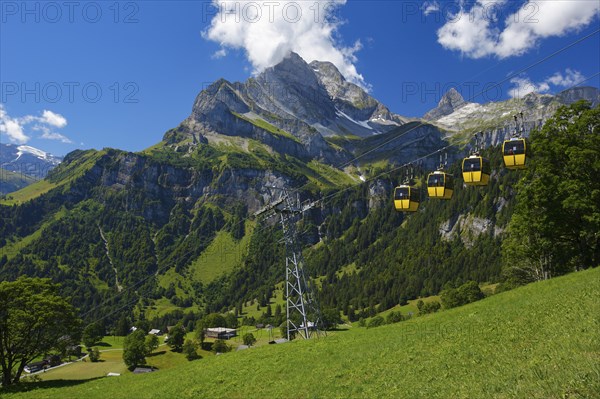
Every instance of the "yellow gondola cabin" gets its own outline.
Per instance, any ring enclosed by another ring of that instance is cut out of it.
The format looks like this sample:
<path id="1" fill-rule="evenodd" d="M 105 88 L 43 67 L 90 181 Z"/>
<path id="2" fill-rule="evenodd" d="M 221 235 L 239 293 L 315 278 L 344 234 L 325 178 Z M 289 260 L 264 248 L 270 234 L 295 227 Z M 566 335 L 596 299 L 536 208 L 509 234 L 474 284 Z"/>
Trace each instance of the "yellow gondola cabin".
<path id="1" fill-rule="evenodd" d="M 481 156 L 475 155 L 471 155 L 471 156 L 463 160 L 462 169 L 463 179 L 466 185 L 480 186 L 484 186 L 488 184 L 491 170 L 489 161 Z"/>
<path id="2" fill-rule="evenodd" d="M 504 141 L 503 146 L 503 158 L 505 167 L 509 169 L 522 169 L 526 168 L 526 154 L 527 150 L 526 141 L 524 138 L 512 138 L 512 139 Z"/>
<path id="3" fill-rule="evenodd" d="M 446 173 L 441 171 L 436 171 L 429 174 L 428 178 L 427 183 L 428 194 L 430 198 L 445 199 L 451 199 L 453 194 L 453 179 L 452 175 Z"/>
<path id="4" fill-rule="evenodd" d="M 411 187 L 407 185 L 402 185 L 395 188 L 394 193 L 394 206 L 397 211 L 406 212 L 417 212 L 420 202 L 420 197 L 418 189 Z"/>

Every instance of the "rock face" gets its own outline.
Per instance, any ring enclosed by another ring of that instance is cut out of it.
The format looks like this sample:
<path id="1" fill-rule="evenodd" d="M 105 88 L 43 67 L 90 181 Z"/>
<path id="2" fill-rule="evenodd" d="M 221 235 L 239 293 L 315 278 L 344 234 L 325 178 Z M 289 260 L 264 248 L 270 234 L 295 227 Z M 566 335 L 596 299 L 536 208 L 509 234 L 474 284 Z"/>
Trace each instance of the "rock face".
<path id="1" fill-rule="evenodd" d="M 423 118 L 428 121 L 433 121 L 447 115 L 451 114 L 463 106 L 467 104 L 461 94 L 455 89 L 451 88 L 441 99 L 437 107 L 431 110 L 424 115 Z"/>
<path id="2" fill-rule="evenodd" d="M 458 236 L 465 247 L 472 248 L 475 242 L 478 237 L 491 231 L 493 232 L 494 237 L 501 235 L 505 230 L 497 226 L 489 219 L 475 217 L 470 214 L 460 214 L 446 221 L 439 226 L 439 233 L 444 241 L 451 241 Z"/>
<path id="3" fill-rule="evenodd" d="M 589 101 L 592 105 L 594 107 L 600 104 L 600 90 L 597 88 L 586 86 L 582 87 L 577 87 L 566 90 L 560 93 L 556 96 L 561 103 L 566 104 L 570 104 L 576 102 L 580 100 L 584 100 Z"/>
<path id="4" fill-rule="evenodd" d="M 579 87 L 566 90 L 556 95 L 530 93 L 520 99 L 516 98 L 501 102 L 491 102 L 486 104 L 464 103 L 458 107 L 452 107 L 455 101 L 461 102 L 459 98 L 449 92 L 444 97 L 437 108 L 433 109 L 424 116 L 425 119 L 429 118 L 431 123 L 445 130 L 451 135 L 462 135 L 466 141 L 475 133 L 480 132 L 484 133 L 485 146 L 496 145 L 500 144 L 514 133 L 516 128 L 513 116 L 523 112 L 523 125 L 526 138 L 532 129 L 541 127 L 556 111 L 562 105 L 570 104 L 580 100 L 587 100 L 594 106 L 600 103 L 600 90 L 592 87 Z M 445 114 L 445 112 L 454 109 L 451 113 Z M 439 116 L 435 120 L 432 116 Z"/>
<path id="5" fill-rule="evenodd" d="M 467 143 L 475 132 L 485 132 L 485 146 L 498 145 L 515 132 L 514 115 L 523 112 L 526 137 L 529 131 L 542 125 L 561 104 L 568 104 L 584 98 L 596 105 L 600 102 L 599 89 L 588 87 L 569 89 L 555 96 L 531 93 L 523 98 L 485 104 L 469 103 L 454 89 L 449 90 L 440 101 L 437 107 L 428 112 L 410 131 L 403 132 L 410 123 L 408 119 L 395 114 L 360 87 L 347 81 L 331 62 L 313 61 L 309 64 L 295 53 L 290 53 L 282 62 L 243 82 L 230 82 L 220 78 L 197 96 L 190 115 L 176 130 L 179 135 L 164 136 L 171 145 L 190 137 L 194 143 L 221 143 L 225 137 L 259 141 L 275 151 L 306 161 L 314 159 L 332 165 L 343 165 L 368 149 L 370 154 L 362 159 L 386 159 L 395 162 L 404 162 L 447 145 L 449 139 L 456 143 Z M 454 148 L 448 155 L 450 162 L 465 154 Z M 426 159 L 428 166 L 435 167 L 438 161 Z M 389 144 L 377 146 L 378 142 L 383 143 L 396 136 Z M 331 145 L 333 137 L 337 145 Z"/>
<path id="6" fill-rule="evenodd" d="M 222 204 L 226 207 L 230 202 L 243 201 L 251 214 L 273 200 L 273 187 L 278 188 L 299 186 L 298 182 L 276 171 L 267 170 L 227 168 L 221 171 L 183 167 L 157 162 L 139 154 L 111 150 L 105 155 L 75 183 L 71 185 L 66 195 L 76 202 L 90 195 L 84 188 L 95 187 L 101 203 L 104 195 L 110 196 L 117 192 L 127 195 L 126 205 L 127 210 L 142 216 L 148 221 L 163 225 L 169 218 L 169 210 L 177 203 L 185 203 L 191 205 L 206 198 L 222 198 Z"/>
<path id="7" fill-rule="evenodd" d="M 191 134 L 200 134 L 210 137 L 208 133 L 244 137 L 259 140 L 275 150 L 301 158 L 314 158 L 334 163 L 349 159 L 349 155 L 336 150 L 325 141 L 324 137 L 334 135 L 370 136 L 386 132 L 404 123 L 403 118 L 390 112 L 387 108 L 368 95 L 362 88 L 346 81 L 333 64 L 315 61 L 309 65 L 298 54 L 292 53 L 279 64 L 267 69 L 259 75 L 242 83 L 232 83 L 222 79 L 216 82 L 200 93 L 196 99 L 190 116 L 180 125 L 180 131 Z"/>

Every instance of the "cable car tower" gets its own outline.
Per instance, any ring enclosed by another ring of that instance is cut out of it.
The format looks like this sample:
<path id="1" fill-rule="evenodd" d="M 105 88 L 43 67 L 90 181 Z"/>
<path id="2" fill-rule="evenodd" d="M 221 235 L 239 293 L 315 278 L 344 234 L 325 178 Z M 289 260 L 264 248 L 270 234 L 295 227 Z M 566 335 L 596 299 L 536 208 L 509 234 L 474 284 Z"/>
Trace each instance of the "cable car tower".
<path id="1" fill-rule="evenodd" d="M 286 252 L 285 262 L 286 274 L 286 294 L 287 337 L 288 341 L 298 333 L 303 339 L 308 339 L 315 335 L 325 334 L 318 328 L 322 325 L 321 314 L 312 291 L 304 272 L 304 261 L 300 245 L 297 239 L 296 222 L 305 212 L 318 205 L 318 201 L 301 204 L 298 194 L 294 197 L 287 189 L 282 189 L 282 194 L 279 199 L 255 213 L 255 216 L 263 216 L 267 219 L 273 217 L 279 217 L 282 229 Z"/>

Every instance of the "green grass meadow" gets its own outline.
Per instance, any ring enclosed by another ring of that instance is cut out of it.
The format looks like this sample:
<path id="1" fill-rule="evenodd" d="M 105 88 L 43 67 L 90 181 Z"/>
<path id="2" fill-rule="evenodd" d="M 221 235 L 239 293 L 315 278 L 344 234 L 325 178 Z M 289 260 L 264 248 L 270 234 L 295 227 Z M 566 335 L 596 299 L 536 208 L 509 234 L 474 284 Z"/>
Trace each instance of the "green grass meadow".
<path id="1" fill-rule="evenodd" d="M 125 374 L 119 377 L 99 379 L 84 383 L 73 381 L 77 376 L 66 377 L 62 382 L 25 384 L 19 392 L 5 392 L 5 398 L 173 398 L 498 398 L 600 398 L 600 267 L 505 292 L 465 306 L 372 329 L 354 327 L 349 330 L 329 333 L 327 337 L 309 341 L 298 341 L 277 345 L 268 345 L 185 363 L 147 375 Z"/>

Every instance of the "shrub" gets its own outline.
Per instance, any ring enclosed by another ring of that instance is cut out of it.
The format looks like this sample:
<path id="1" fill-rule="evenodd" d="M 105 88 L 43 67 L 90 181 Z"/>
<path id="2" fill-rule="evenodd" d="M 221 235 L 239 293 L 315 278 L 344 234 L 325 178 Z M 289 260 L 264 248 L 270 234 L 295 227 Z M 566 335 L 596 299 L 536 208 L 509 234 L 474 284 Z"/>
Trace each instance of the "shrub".
<path id="1" fill-rule="evenodd" d="M 378 316 L 373 317 L 369 322 L 367 326 L 367 328 L 371 328 L 378 327 L 385 324 L 385 321 L 383 317 L 378 315 Z"/>
<path id="2" fill-rule="evenodd" d="M 256 339 L 252 333 L 246 333 L 243 337 L 243 341 L 244 345 L 251 346 L 256 343 L 257 340 Z"/>
<path id="3" fill-rule="evenodd" d="M 223 340 L 218 339 L 213 343 L 212 350 L 213 352 L 218 353 L 225 353 L 230 351 L 231 347 Z"/>
<path id="4" fill-rule="evenodd" d="M 91 362 L 98 362 L 100 359 L 100 352 L 98 348 L 96 347 L 95 347 L 89 351 L 89 357 Z"/>
<path id="5" fill-rule="evenodd" d="M 198 348 L 198 345 L 196 341 L 189 339 L 188 339 L 184 342 L 182 350 L 185 355 L 186 359 L 190 361 L 193 360 L 197 359 L 200 357 L 197 352 Z"/>
<path id="6" fill-rule="evenodd" d="M 391 324 L 399 322 L 404 320 L 404 318 L 401 313 L 400 311 L 391 311 L 387 316 L 386 320 L 387 324 Z"/>

